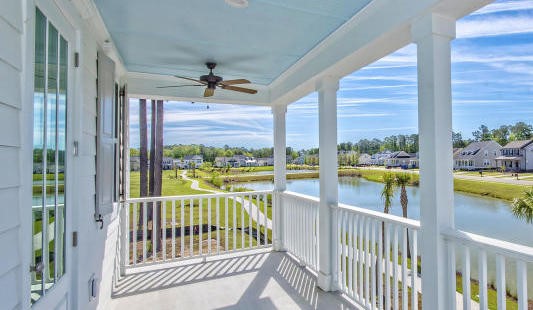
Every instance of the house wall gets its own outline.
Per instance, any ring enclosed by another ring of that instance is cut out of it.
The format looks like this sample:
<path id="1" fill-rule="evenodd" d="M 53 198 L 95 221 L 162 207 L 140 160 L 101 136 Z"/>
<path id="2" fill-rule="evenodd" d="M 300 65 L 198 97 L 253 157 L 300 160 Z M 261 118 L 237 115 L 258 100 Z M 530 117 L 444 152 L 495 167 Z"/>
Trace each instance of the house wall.
<path id="1" fill-rule="evenodd" d="M 22 308 L 22 274 L 27 271 L 27 267 L 22 267 L 22 249 L 20 245 L 23 237 L 21 226 L 21 186 L 24 181 L 20 176 L 23 168 L 21 158 L 22 138 L 21 128 L 23 116 L 22 108 L 23 63 L 23 3 L 19 0 L 0 0 L 0 40 L 2 46 L 0 50 L 0 186 L 0 246 L 1 250 L 0 261 L 0 300 L 2 309 Z"/>
<path id="2" fill-rule="evenodd" d="M 529 171 L 533 171 L 533 143 L 524 148 L 524 160 L 525 170 Z"/>
<path id="3" fill-rule="evenodd" d="M 67 261 L 66 274 L 59 283 L 34 305 L 33 309 L 106 309 L 111 297 L 115 264 L 118 229 L 117 210 L 105 216 L 102 230 L 94 220 L 96 160 L 96 62 L 97 52 L 105 38 L 96 30 L 92 22 L 96 15 L 81 17 L 77 0 L 0 0 L 0 78 L 0 198 L 0 246 L 3 250 L 0 259 L 0 300 L 2 309 L 26 309 L 30 307 L 30 276 L 29 269 L 31 250 L 31 207 L 33 125 L 33 34 L 35 5 L 41 3 L 61 6 L 61 14 L 73 27 L 76 32 L 75 42 L 70 42 L 70 52 L 80 51 L 80 67 L 69 71 L 73 82 L 69 89 L 69 120 L 67 132 L 67 152 L 72 151 L 71 147 L 74 141 L 79 142 L 79 155 L 71 158 L 71 166 L 67 173 L 67 204 L 69 209 L 67 217 L 66 248 Z M 98 297 L 90 301 L 88 283 L 91 277 L 96 278 L 99 286 Z M 78 247 L 72 247 L 72 231 L 78 232 Z M 124 71 L 118 62 L 117 81 Z"/>

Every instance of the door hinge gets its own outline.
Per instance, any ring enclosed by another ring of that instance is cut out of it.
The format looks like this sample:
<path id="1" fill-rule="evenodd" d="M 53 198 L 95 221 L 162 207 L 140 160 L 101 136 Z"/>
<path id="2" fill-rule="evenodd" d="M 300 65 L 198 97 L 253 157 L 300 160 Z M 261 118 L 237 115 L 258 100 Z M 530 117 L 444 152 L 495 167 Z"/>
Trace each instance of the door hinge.
<path id="1" fill-rule="evenodd" d="M 78 243 L 78 235 L 77 231 L 73 231 L 75 232 L 72 232 L 72 245 L 73 247 L 77 247 Z"/>
<path id="2" fill-rule="evenodd" d="M 74 55 L 74 67 L 78 68 L 80 65 L 79 60 L 80 62 L 79 56 L 79 52 L 75 52 Z"/>

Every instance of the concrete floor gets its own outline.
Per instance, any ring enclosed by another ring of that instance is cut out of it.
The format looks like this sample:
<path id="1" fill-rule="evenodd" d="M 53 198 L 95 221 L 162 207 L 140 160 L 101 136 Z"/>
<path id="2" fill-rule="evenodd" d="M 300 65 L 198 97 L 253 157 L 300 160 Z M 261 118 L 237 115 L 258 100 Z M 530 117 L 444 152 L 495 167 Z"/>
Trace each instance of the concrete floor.
<path id="1" fill-rule="evenodd" d="M 358 309 L 355 305 L 351 304 L 336 293 L 326 293 L 316 287 L 316 277 L 286 254 L 262 250 L 263 251 L 245 252 L 227 257 L 212 258 L 205 262 L 192 262 L 171 266 L 159 266 L 135 271 L 120 280 L 113 294 L 111 308 L 132 310 L 139 309 L 254 309 Z"/>

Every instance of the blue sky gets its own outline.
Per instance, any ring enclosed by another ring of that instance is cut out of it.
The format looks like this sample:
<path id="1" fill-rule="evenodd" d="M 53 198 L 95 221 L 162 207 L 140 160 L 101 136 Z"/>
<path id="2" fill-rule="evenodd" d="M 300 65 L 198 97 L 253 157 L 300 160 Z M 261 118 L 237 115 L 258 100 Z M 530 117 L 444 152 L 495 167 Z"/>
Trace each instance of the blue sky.
<path id="1" fill-rule="evenodd" d="M 512 1 L 498 1 L 458 21 L 457 26 L 457 37 L 452 43 L 452 80 L 453 128 L 467 138 L 482 123 L 492 128 L 521 121 L 533 124 L 533 0 Z M 417 101 L 416 46 L 412 44 L 342 79 L 338 96 L 338 141 L 353 141 L 365 138 L 380 138 L 395 134 L 411 134 L 417 132 Z M 269 108 L 264 107 L 212 104 L 194 103 L 173 102 L 165 105 L 165 144 L 187 144 L 192 143 L 219 146 L 224 145 L 254 147 L 272 147 L 272 115 Z M 288 107 L 287 118 L 287 144 L 298 149 L 318 146 L 318 115 L 317 94 L 313 93 Z M 132 99 L 131 132 L 131 147 L 138 147 L 138 105 Z"/>

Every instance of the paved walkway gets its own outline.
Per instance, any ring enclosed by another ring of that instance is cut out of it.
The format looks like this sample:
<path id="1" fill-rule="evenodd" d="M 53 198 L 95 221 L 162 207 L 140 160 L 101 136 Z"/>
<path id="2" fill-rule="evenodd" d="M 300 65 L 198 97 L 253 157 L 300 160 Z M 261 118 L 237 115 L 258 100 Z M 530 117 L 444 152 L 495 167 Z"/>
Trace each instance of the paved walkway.
<path id="1" fill-rule="evenodd" d="M 240 203 L 244 209 L 253 220 L 258 220 L 260 225 L 264 227 L 265 219 L 265 215 L 261 211 L 256 204 L 252 203 L 248 200 L 244 199 L 241 197 L 237 197 L 236 202 Z M 219 194 L 225 194 L 225 192 L 200 188 L 198 180 L 191 179 L 187 176 L 187 172 L 188 171 L 184 170 L 181 175 L 183 179 L 192 182 L 191 189 L 198 190 L 206 191 L 210 193 Z M 267 228 L 272 230 L 272 222 L 270 218 L 266 218 Z"/>

